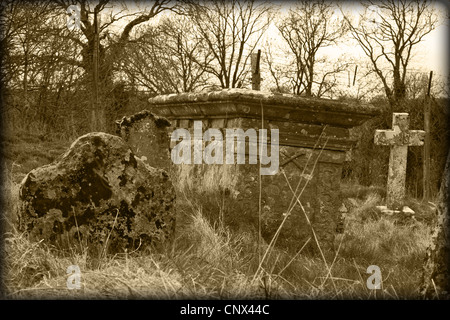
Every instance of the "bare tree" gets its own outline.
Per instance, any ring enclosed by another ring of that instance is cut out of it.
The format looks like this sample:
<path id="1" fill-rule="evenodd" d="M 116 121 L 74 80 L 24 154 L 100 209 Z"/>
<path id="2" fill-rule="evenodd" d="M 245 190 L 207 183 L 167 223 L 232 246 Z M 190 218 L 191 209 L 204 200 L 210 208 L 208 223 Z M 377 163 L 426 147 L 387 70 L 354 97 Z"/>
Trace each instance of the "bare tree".
<path id="1" fill-rule="evenodd" d="M 288 14 L 278 26 L 278 29 L 289 47 L 290 53 L 294 55 L 294 64 L 295 68 L 292 73 L 291 80 L 294 94 L 303 94 L 306 96 L 313 96 L 313 86 L 316 85 L 317 89 L 316 95 L 321 96 L 330 90 L 336 83 L 331 76 L 345 69 L 347 64 L 341 62 L 327 65 L 328 71 L 322 71 L 320 77 L 316 71 L 316 65 L 326 62 L 326 58 L 318 59 L 318 53 L 319 49 L 330 46 L 336 43 L 347 31 L 344 24 L 338 19 L 333 19 L 334 11 L 334 3 L 323 1 L 299 1 L 293 9 L 290 9 Z"/>
<path id="2" fill-rule="evenodd" d="M 123 60 L 124 65 L 122 69 L 133 85 L 143 87 L 154 94 L 159 94 L 189 92 L 195 91 L 206 86 L 207 77 L 205 67 L 211 63 L 212 55 L 208 48 L 204 48 L 202 39 L 193 30 L 192 22 L 185 16 L 175 16 L 177 17 L 166 18 L 155 27 L 148 27 L 139 32 L 139 36 L 129 46 Z"/>
<path id="3" fill-rule="evenodd" d="M 211 52 L 213 56 L 213 61 L 205 66 L 207 72 L 217 78 L 222 88 L 236 88 L 245 78 L 248 71 L 249 58 L 254 51 L 263 34 L 270 24 L 271 18 L 271 6 L 264 2 L 253 0 L 217 0 L 213 1 L 191 1 L 189 7 L 191 16 L 195 26 L 195 30 L 203 39 L 205 45 Z"/>
<path id="4" fill-rule="evenodd" d="M 271 43 L 268 42 L 263 53 L 264 57 L 264 61 L 267 65 L 267 69 L 273 81 L 275 86 L 270 90 L 280 93 L 288 93 L 291 91 L 289 87 L 290 85 L 290 81 L 288 76 L 289 72 L 287 66 L 275 62 L 275 54 L 272 48 Z"/>
<path id="5" fill-rule="evenodd" d="M 2 66 L 1 81 L 11 86 L 15 82 L 11 82 L 19 72 L 22 77 L 21 85 L 26 95 L 28 69 L 33 50 L 37 47 L 43 36 L 42 27 L 54 8 L 48 0 L 38 4 L 14 1 L 2 1 L 0 15 L 0 46 L 2 53 L 2 59 L 1 64 Z"/>
<path id="6" fill-rule="evenodd" d="M 70 39 L 82 47 L 83 51 L 83 67 L 88 73 L 92 72 L 92 58 L 94 50 L 96 34 L 98 32 L 99 60 L 101 78 L 105 79 L 110 77 L 113 70 L 114 62 L 118 60 L 131 39 L 133 29 L 137 26 L 150 20 L 157 15 L 166 10 L 176 10 L 171 0 L 158 0 L 154 1 L 134 12 L 128 9 L 127 3 L 114 3 L 115 10 L 111 10 L 110 0 L 100 0 L 97 5 L 93 6 L 89 1 L 83 0 L 79 2 L 80 9 L 81 35 L 78 33 L 72 33 Z M 129 21 L 119 30 L 113 33 L 110 29 L 112 25 L 125 20 Z M 71 4 L 71 0 L 57 0 L 62 9 L 66 9 Z M 95 24 L 98 24 L 98 31 L 95 28 Z M 99 20 L 101 14 L 104 21 Z"/>
<path id="7" fill-rule="evenodd" d="M 120 3 L 114 2 L 114 11 L 109 0 L 101 0 L 95 5 L 86 0 L 82 0 L 77 3 L 80 9 L 81 32 L 74 32 L 68 37 L 74 44 L 81 46 L 82 58 L 81 62 L 85 72 L 86 83 L 90 83 L 91 91 L 93 96 L 92 111 L 92 128 L 105 130 L 105 105 L 98 103 L 99 90 L 103 97 L 108 97 L 114 86 L 114 73 L 120 70 L 121 62 L 125 49 L 129 44 L 135 27 L 149 21 L 157 15 L 166 10 L 177 11 L 178 5 L 170 0 L 158 0 L 141 5 L 136 1 L 138 10 L 130 10 L 126 2 Z M 68 6 L 72 4 L 72 0 L 55 0 L 64 12 Z M 127 21 L 118 31 L 112 32 L 112 25 L 117 26 L 117 21 Z M 100 20 L 101 15 L 104 21 Z M 79 61 L 72 61 L 78 64 Z"/>
<path id="8" fill-rule="evenodd" d="M 353 36 L 370 60 L 374 71 L 382 82 L 386 96 L 392 109 L 401 106 L 407 94 L 407 70 L 413 54 L 413 48 L 428 34 L 436 27 L 438 20 L 437 16 L 430 6 L 430 1 L 424 0 L 385 0 L 381 1 L 363 1 L 364 12 L 360 16 L 358 24 L 354 23 L 349 15 L 344 16 Z"/>
<path id="9" fill-rule="evenodd" d="M 118 72 L 122 66 L 123 53 L 134 37 L 133 31 L 136 26 L 141 25 L 165 10 L 175 10 L 174 3 L 167 0 L 159 0 L 152 3 L 146 3 L 141 7 L 128 8 L 129 3 L 114 3 L 114 7 L 106 0 L 101 0 L 96 4 L 86 1 L 75 2 L 68 0 L 48 1 L 32 3 L 3 1 L 0 17 L 2 52 L 2 81 L 10 91 L 8 106 L 13 106 L 19 113 L 27 115 L 38 127 L 59 126 L 64 123 L 58 119 L 70 105 L 75 118 L 80 118 L 80 123 L 86 123 L 88 119 L 81 119 L 91 109 L 93 116 L 89 120 L 93 124 L 89 130 L 103 130 L 108 128 L 103 124 L 113 122 L 114 94 Z M 81 30 L 69 30 L 66 25 L 67 7 L 73 4 L 79 6 L 81 15 Z M 68 101 L 70 95 L 76 102 Z M 94 69 L 99 71 L 94 78 Z M 98 68 L 93 68 L 96 61 Z M 16 119 L 25 118 L 16 116 Z"/>
<path id="10" fill-rule="evenodd" d="M 27 126 L 34 122 L 42 131 L 48 130 L 57 117 L 56 109 L 61 106 L 65 90 L 70 87 L 73 80 L 73 75 L 77 66 L 65 64 L 67 60 L 71 60 L 77 56 L 77 50 L 67 42 L 65 36 L 67 32 L 65 17 L 59 15 L 56 10 L 57 6 L 51 1 L 45 1 L 36 3 L 26 2 L 3 2 L 1 22 L 3 51 L 2 56 L 2 83 L 5 87 L 6 95 L 5 108 L 12 117 L 20 120 L 22 126 Z M 2 99 L 4 93 L 2 89 Z"/>
<path id="11" fill-rule="evenodd" d="M 426 94 L 426 92 L 428 84 L 428 75 L 424 73 L 420 72 L 414 72 L 409 74 L 405 77 L 406 95 L 407 98 L 416 99 Z"/>

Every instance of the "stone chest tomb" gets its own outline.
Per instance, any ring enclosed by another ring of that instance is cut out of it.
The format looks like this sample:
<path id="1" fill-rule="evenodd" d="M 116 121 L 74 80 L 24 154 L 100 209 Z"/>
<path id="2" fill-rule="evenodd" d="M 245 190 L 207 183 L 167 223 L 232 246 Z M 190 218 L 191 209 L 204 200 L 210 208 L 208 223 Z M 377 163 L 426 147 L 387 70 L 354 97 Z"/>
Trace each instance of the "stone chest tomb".
<path id="1" fill-rule="evenodd" d="M 260 134 L 264 128 L 267 133 L 267 152 L 271 157 L 271 151 L 278 151 L 278 160 L 276 174 L 260 175 L 260 167 L 268 167 L 259 163 L 260 149 L 250 145 L 250 138 L 245 136 L 236 139 L 234 151 L 237 160 L 238 152 L 245 163 L 227 163 L 226 145 L 230 142 L 223 141 L 223 164 L 194 163 L 188 164 L 171 164 L 169 171 L 178 188 L 190 195 L 192 200 L 202 205 L 202 212 L 213 222 L 219 222 L 241 231 L 257 233 L 260 224 L 262 237 L 269 242 L 283 223 L 277 242 L 279 246 L 297 250 L 310 238 L 316 237 L 322 248 L 332 248 L 341 204 L 340 193 L 341 170 L 347 153 L 357 142 L 349 138 L 349 129 L 360 125 L 380 112 L 372 106 L 364 104 L 353 104 L 325 99 L 308 98 L 240 89 L 226 89 L 221 91 L 164 95 L 149 99 L 151 114 L 167 119 L 171 123 L 167 128 L 167 143 L 172 151 L 181 141 L 170 138 L 175 130 L 179 128 L 188 129 L 193 147 L 192 158 L 196 147 L 200 144 L 203 151 L 211 142 L 196 134 L 200 126 L 203 133 L 211 128 L 220 130 L 225 140 L 227 129 L 241 129 L 245 132 L 256 132 L 258 144 L 262 141 Z M 135 153 L 150 159 L 152 151 L 148 146 L 153 138 L 139 140 L 141 146 L 135 145 Z M 272 149 L 271 145 L 274 141 L 279 143 L 279 149 Z M 244 144 L 246 148 L 239 148 L 238 143 Z M 257 158 L 257 164 L 249 160 Z M 274 131 L 279 134 L 274 140 Z"/>

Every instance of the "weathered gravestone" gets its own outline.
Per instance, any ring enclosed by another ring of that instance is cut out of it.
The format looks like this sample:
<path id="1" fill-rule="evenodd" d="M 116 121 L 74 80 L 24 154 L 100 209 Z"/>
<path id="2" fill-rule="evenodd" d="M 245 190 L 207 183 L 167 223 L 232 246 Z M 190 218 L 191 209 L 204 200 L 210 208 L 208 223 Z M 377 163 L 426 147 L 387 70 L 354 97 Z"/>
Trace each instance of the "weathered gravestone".
<path id="1" fill-rule="evenodd" d="M 66 153 L 53 163 L 33 170 L 22 181 L 20 195 L 23 205 L 19 229 L 28 231 L 32 240 L 43 240 L 61 249 L 78 247 L 89 248 L 92 253 L 110 252 L 111 253 L 122 252 L 126 249 L 145 248 L 149 246 L 158 246 L 172 237 L 175 220 L 174 207 L 175 191 L 166 171 L 151 167 L 135 156 L 126 143 L 119 137 L 103 133 L 90 133 L 77 139 Z"/>
<path id="2" fill-rule="evenodd" d="M 409 130 L 409 117 L 408 113 L 394 113 L 393 115 L 392 130 L 376 130 L 374 140 L 375 144 L 381 145 L 390 146 L 390 155 L 386 198 L 387 208 L 393 210 L 399 210 L 404 207 L 406 172 L 408 146 L 422 146 L 425 135 L 425 131 L 419 130 Z"/>
<path id="3" fill-rule="evenodd" d="M 342 167 L 346 152 L 356 144 L 350 139 L 348 129 L 359 125 L 380 112 L 371 105 L 358 105 L 324 99 L 311 99 L 290 95 L 273 94 L 241 89 L 227 89 L 218 92 L 194 93 L 160 96 L 150 99 L 150 111 L 169 120 L 173 126 L 168 131 L 171 141 L 172 159 L 176 158 L 173 153 L 181 143 L 175 129 L 186 128 L 193 147 L 190 164 L 173 164 L 171 172 L 179 187 L 192 192 L 193 200 L 203 205 L 203 213 L 214 222 L 221 222 L 244 231 L 254 232 L 258 229 L 259 195 L 259 180 L 261 176 L 261 188 L 262 236 L 269 242 L 284 219 L 285 222 L 276 244 L 295 250 L 302 246 L 314 231 L 320 244 L 325 248 L 332 248 L 341 204 L 339 197 L 339 187 Z M 218 145 L 223 147 L 223 151 L 213 155 L 217 163 L 207 164 L 205 154 L 213 149 L 216 153 Z M 262 169 L 266 169 L 265 175 L 260 176 L 260 159 L 264 160 L 264 154 L 271 157 L 272 163 L 261 164 Z M 261 154 L 260 146 L 266 133 L 268 145 Z M 235 135 L 230 142 L 227 135 L 230 129 Z M 236 134 L 241 128 L 243 135 Z M 276 169 L 267 169 L 268 164 Z M 231 145 L 235 146 L 230 154 Z M 184 140 L 189 137 L 184 133 Z M 268 130 L 264 135 L 263 128 Z"/>
<path id="4" fill-rule="evenodd" d="M 116 133 L 124 139 L 136 155 L 140 155 L 143 161 L 153 167 L 160 168 L 167 170 L 171 167 L 169 150 L 170 142 L 166 128 L 172 124 L 163 117 L 159 117 L 146 110 L 144 110 L 129 117 L 124 117 L 120 120 L 116 121 Z"/>

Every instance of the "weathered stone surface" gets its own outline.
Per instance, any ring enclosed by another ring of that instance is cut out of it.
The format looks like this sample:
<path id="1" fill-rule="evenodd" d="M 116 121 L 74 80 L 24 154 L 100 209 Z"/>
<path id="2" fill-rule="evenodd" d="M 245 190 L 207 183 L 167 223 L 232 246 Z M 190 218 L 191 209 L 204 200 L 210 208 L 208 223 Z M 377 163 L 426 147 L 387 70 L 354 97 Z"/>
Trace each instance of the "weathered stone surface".
<path id="1" fill-rule="evenodd" d="M 245 164 L 185 164 L 173 166 L 173 176 L 181 190 L 200 202 L 203 214 L 210 217 L 213 223 L 221 222 L 240 230 L 257 232 L 259 218 L 261 218 L 262 236 L 269 243 L 283 221 L 283 227 L 278 236 L 277 245 L 294 250 L 299 250 L 310 237 L 310 244 L 314 246 L 313 230 L 322 248 L 333 249 L 335 236 L 340 214 L 340 176 L 346 152 L 357 144 L 349 136 L 348 128 L 358 125 L 380 112 L 371 105 L 355 105 L 328 99 L 310 99 L 297 96 L 238 89 L 226 89 L 218 92 L 192 93 L 161 96 L 149 99 L 151 113 L 166 117 L 173 127 L 187 129 L 191 137 L 195 135 L 194 124 L 201 121 L 203 132 L 210 128 L 219 129 L 225 138 L 224 129 L 253 129 L 257 132 L 263 128 L 268 130 L 279 129 L 279 171 L 273 175 L 260 175 L 260 164 L 249 164 L 249 157 L 254 155 L 246 141 Z M 261 208 L 259 199 L 260 179 L 261 183 Z M 172 141 L 171 149 L 179 142 Z"/>
<path id="2" fill-rule="evenodd" d="M 310 238 L 309 248 L 317 248 L 312 236 L 313 229 L 322 248 L 332 248 L 339 220 L 339 208 L 341 204 L 339 196 L 339 184 L 341 173 L 340 161 L 343 157 L 336 157 L 337 151 L 325 151 L 287 147 L 282 147 L 280 151 L 280 169 L 276 175 L 261 176 L 261 215 L 262 235 L 267 244 L 271 241 L 284 219 L 285 221 L 277 238 L 277 246 L 297 251 Z M 256 232 L 258 228 L 259 200 L 259 165 L 248 164 L 248 158 L 245 164 L 201 165 L 173 165 L 173 174 L 177 179 L 180 189 L 203 206 L 202 213 L 214 223 L 221 222 L 235 230 Z M 334 157 L 338 158 L 333 162 L 328 162 Z M 299 155 L 294 160 L 292 155 Z M 298 202 L 295 197 L 300 197 Z"/>
<path id="3" fill-rule="evenodd" d="M 86 245 L 90 248 L 102 248 L 108 242 L 108 252 L 121 252 L 125 249 L 143 248 L 149 245 L 155 246 L 170 239 L 174 229 L 175 219 L 174 208 L 175 194 L 173 186 L 167 174 L 164 170 L 151 167 L 135 156 L 131 150 L 120 137 L 102 133 L 90 133 L 77 139 L 60 159 L 53 163 L 33 170 L 22 181 L 20 195 L 23 205 L 22 214 L 20 218 L 20 229 L 28 231 L 31 239 L 38 240 L 42 239 L 62 249 Z"/>
<path id="4" fill-rule="evenodd" d="M 341 207 L 339 208 L 339 212 L 337 225 L 336 228 L 336 232 L 341 234 L 344 233 L 345 229 L 345 221 L 347 217 L 348 213 L 348 209 L 344 202 L 344 199 L 342 199 L 343 201 Z"/>
<path id="5" fill-rule="evenodd" d="M 406 224 L 410 224 L 416 222 L 415 213 L 412 209 L 407 206 L 405 206 L 400 210 L 394 210 L 390 209 L 386 206 L 376 206 L 375 208 L 377 212 L 380 216 L 384 216 L 393 220 L 395 224 L 405 225 Z"/>
<path id="6" fill-rule="evenodd" d="M 158 109 L 157 114 L 168 119 L 198 119 L 203 118 L 207 119 L 218 118 L 261 118 L 261 105 L 265 105 L 264 118 L 269 120 L 316 124 L 329 124 L 333 126 L 349 128 L 359 125 L 374 116 L 379 114 L 379 110 L 372 105 L 360 103 L 349 103 L 330 99 L 308 98 L 290 94 L 283 94 L 243 89 L 224 89 L 219 91 L 163 95 L 148 99 L 151 105 L 167 107 L 163 108 L 150 109 L 153 113 Z"/>
<path id="7" fill-rule="evenodd" d="M 116 133 L 122 137 L 127 143 L 135 154 L 152 167 L 161 168 L 168 170 L 170 166 L 170 159 L 169 150 L 170 140 L 167 134 L 167 129 L 170 125 L 169 121 L 162 117 L 159 117 L 146 110 L 144 110 L 129 117 L 124 117 L 120 120 L 116 121 L 117 128 Z"/>
<path id="8" fill-rule="evenodd" d="M 390 146 L 390 155 L 387 188 L 387 198 L 386 200 L 388 209 L 400 210 L 404 205 L 406 173 L 408 146 L 419 146 L 423 145 L 423 140 L 425 136 L 425 132 L 420 130 L 409 130 L 409 115 L 406 113 L 394 113 L 393 115 L 392 130 L 376 130 L 374 138 L 374 143 L 380 145 Z"/>

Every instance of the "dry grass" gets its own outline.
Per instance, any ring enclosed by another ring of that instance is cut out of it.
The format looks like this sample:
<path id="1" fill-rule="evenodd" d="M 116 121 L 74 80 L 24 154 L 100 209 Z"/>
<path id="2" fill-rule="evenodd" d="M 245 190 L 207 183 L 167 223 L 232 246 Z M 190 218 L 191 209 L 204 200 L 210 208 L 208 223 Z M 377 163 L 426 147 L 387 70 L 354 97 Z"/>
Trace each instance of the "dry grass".
<path id="1" fill-rule="evenodd" d="M 14 299 L 54 298 L 127 299 L 144 299 L 222 298 L 242 297 L 249 294 L 248 288 L 252 286 L 249 279 L 240 268 L 247 263 L 243 260 L 248 259 L 242 252 L 242 239 L 234 236 L 225 228 L 211 226 L 199 211 L 191 211 L 185 228 L 175 241 L 174 246 L 161 253 L 127 253 L 103 257 L 101 263 L 93 263 L 86 253 L 75 250 L 68 256 L 42 243 L 34 243 L 28 240 L 26 234 L 20 233 L 12 226 L 5 236 L 5 270 L 4 278 L 7 291 L 7 298 Z M 81 290 L 68 290 L 67 285 L 68 275 L 65 270 L 72 265 L 79 265 L 81 272 Z M 7 194 L 9 201 L 8 212 L 18 211 L 18 192 Z M 18 184 L 9 181 L 11 190 L 18 190 Z M 8 221 L 11 226 L 15 225 Z"/>
<path id="2" fill-rule="evenodd" d="M 9 134 L 4 136 L 0 144 L 3 152 L 3 161 L 2 165 L 6 166 L 10 177 L 13 181 L 18 182 L 31 170 L 54 161 L 59 156 L 65 152 L 70 145 L 69 140 L 55 139 L 56 138 L 50 139 L 45 135 L 38 135 L 29 133 L 25 131 L 15 131 L 14 134 Z"/>
<path id="3" fill-rule="evenodd" d="M 242 234 L 236 235 L 222 226 L 213 226 L 202 216 L 199 207 L 193 207 L 183 213 L 187 216 L 185 225 L 179 230 L 173 246 L 162 253 L 134 253 L 103 257 L 100 266 L 94 269 L 85 253 L 74 252 L 68 256 L 60 256 L 59 252 L 41 243 L 31 243 L 25 235 L 12 230 L 5 237 L 7 298 L 14 299 L 56 298 L 71 299 L 83 298 L 98 299 L 228 299 L 232 298 L 309 299 L 329 298 L 334 299 L 350 298 L 357 299 L 400 299 L 417 297 L 424 252 L 429 240 L 429 227 L 420 223 L 414 227 L 408 226 L 398 226 L 386 218 L 374 219 L 361 218 L 376 202 L 376 196 L 370 194 L 347 220 L 346 232 L 336 239 L 339 250 L 334 258 L 328 261 L 328 269 L 321 257 L 300 254 L 294 257 L 277 248 L 273 249 L 270 259 L 265 262 L 261 272 L 255 273 L 258 266 L 257 254 L 252 243 L 255 239 Z M 383 289 L 375 291 L 366 288 L 367 267 L 373 264 L 381 267 L 383 278 Z M 81 270 L 81 290 L 69 290 L 66 284 L 68 276 L 66 270 L 69 265 L 78 265 Z"/>
<path id="4" fill-rule="evenodd" d="M 430 240 L 430 227 L 426 219 L 412 224 L 398 225 L 388 217 L 380 217 L 373 208 L 381 203 L 381 195 L 377 190 L 365 191 L 363 195 L 357 187 L 356 206 L 347 214 L 345 233 L 336 237 L 336 253 L 326 255 L 326 259 L 301 252 L 293 257 L 275 246 L 263 264 L 259 266 L 256 236 L 246 232 L 234 233 L 219 222 L 212 226 L 203 216 L 201 205 L 192 203 L 193 199 L 179 198 L 177 217 L 179 221 L 173 246 L 167 248 L 161 253 L 143 253 L 135 252 L 102 257 L 100 263 L 93 263 L 86 253 L 74 249 L 72 253 L 64 255 L 43 243 L 31 243 L 25 234 L 18 232 L 15 227 L 19 210 L 17 172 L 9 166 L 4 174 L 3 193 L 5 197 L 5 205 L 2 219 L 7 228 L 4 238 L 5 246 L 4 277 L 8 299 L 28 299 L 47 298 L 70 299 L 86 298 L 95 299 L 264 299 L 324 299 L 394 299 L 417 298 L 425 250 Z M 381 290 L 368 290 L 365 282 L 369 276 L 366 272 L 368 265 L 380 266 L 383 281 Z M 81 272 L 81 290 L 71 290 L 67 288 L 67 268 L 71 265 L 79 265 Z M 417 213 L 422 216 L 433 216 L 425 207 L 419 207 L 425 211 Z M 205 183 L 205 188 L 214 182 L 213 174 Z M 352 194 L 349 186 L 346 191 Z"/>
<path id="5" fill-rule="evenodd" d="M 235 164 L 226 164 L 220 165 L 216 164 L 208 165 L 203 164 L 201 165 L 191 165 L 181 164 L 174 167 L 177 171 L 174 175 L 177 181 L 176 185 L 178 192 L 189 193 L 194 191 L 199 194 L 208 192 L 213 193 L 219 193 L 226 189 L 234 191 L 237 183 L 237 176 L 234 174 L 235 170 Z"/>

